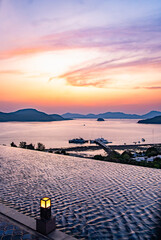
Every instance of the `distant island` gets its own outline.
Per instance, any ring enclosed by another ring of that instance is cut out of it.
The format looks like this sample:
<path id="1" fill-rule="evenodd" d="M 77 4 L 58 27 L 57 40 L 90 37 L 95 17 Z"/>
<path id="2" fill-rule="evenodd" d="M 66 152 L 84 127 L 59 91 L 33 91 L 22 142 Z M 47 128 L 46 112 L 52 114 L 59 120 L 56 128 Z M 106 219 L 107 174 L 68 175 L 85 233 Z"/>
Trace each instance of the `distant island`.
<path id="1" fill-rule="evenodd" d="M 84 119 L 96 119 L 100 118 L 109 119 L 143 119 L 152 118 L 161 115 L 161 112 L 159 111 L 151 111 L 148 113 L 143 115 L 131 114 L 126 114 L 122 112 L 108 112 L 97 114 L 89 114 L 85 115 L 77 113 L 67 113 L 60 115 L 65 118 Z"/>
<path id="2" fill-rule="evenodd" d="M 98 118 L 97 121 L 106 121 L 102 118 Z"/>
<path id="3" fill-rule="evenodd" d="M 68 120 L 57 114 L 47 114 L 43 112 L 41 112 L 35 109 L 31 109 L 31 108 L 29 109 L 24 109 L 9 113 L 0 112 L 0 122 L 15 122 L 13 121 L 22 122 L 44 122 L 59 121 Z"/>
<path id="4" fill-rule="evenodd" d="M 138 123 L 149 124 L 161 124 L 161 115 L 159 116 L 158 116 L 151 118 L 143 120 L 139 120 Z"/>

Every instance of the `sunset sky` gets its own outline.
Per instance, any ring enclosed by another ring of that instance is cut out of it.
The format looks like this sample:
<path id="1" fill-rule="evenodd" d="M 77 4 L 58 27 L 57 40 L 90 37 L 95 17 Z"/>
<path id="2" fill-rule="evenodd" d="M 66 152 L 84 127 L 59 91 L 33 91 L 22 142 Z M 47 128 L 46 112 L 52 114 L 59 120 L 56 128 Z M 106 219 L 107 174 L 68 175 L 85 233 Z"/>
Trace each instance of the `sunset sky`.
<path id="1" fill-rule="evenodd" d="M 24 108 L 33 108 L 50 113 L 63 113 L 67 112 L 94 113 L 112 111 L 122 111 L 128 113 L 145 113 L 151 110 L 161 110 L 161 1 L 157 0 L 61 0 L 0 0 L 0 111 L 6 112 L 13 111 Z"/>

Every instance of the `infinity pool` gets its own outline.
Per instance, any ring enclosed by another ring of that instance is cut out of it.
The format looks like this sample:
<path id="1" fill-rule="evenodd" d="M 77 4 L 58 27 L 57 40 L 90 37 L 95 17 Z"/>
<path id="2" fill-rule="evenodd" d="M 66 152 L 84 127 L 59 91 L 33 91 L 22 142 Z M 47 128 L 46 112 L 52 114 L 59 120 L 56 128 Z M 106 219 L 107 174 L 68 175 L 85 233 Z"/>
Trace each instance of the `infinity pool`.
<path id="1" fill-rule="evenodd" d="M 39 215 L 39 201 L 41 197 L 48 196 L 52 198 L 52 209 L 54 215 L 56 213 L 57 225 L 60 230 L 79 239 L 112 239 L 116 240 L 121 239 L 158 239 L 158 232 L 161 225 L 161 170 L 121 164 L 72 157 L 15 148 L 0 146 L 0 192 L 1 200 L 7 204 L 28 215 L 35 217 Z"/>

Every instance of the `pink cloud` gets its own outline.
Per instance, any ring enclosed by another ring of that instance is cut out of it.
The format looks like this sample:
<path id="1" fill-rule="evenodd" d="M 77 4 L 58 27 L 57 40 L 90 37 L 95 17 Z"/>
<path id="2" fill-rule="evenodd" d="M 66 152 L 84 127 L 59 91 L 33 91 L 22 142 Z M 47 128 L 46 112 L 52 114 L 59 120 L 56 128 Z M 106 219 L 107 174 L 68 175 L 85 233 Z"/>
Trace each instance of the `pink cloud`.
<path id="1" fill-rule="evenodd" d="M 139 87 L 135 87 L 134 89 L 141 89 L 154 90 L 160 90 L 161 88 L 161 86 L 143 86 Z"/>
<path id="2" fill-rule="evenodd" d="M 28 39 L 28 43 L 26 43 L 21 40 L 21 46 L 17 47 L 12 47 L 12 50 L 0 51 L 0 58 L 8 58 L 22 55 L 35 54 L 46 51 L 51 51 L 62 50 L 66 49 L 95 48 L 101 51 L 109 53 L 110 52 L 126 52 L 126 55 L 130 56 L 135 54 L 135 55 L 139 56 L 144 54 L 145 58 L 150 57 L 148 58 L 154 57 L 154 53 L 158 53 L 161 52 L 161 47 L 160 43 L 161 35 L 160 29 L 158 23 L 155 22 L 150 24 L 146 22 L 142 22 L 127 26 L 113 27 L 97 27 L 82 29 L 74 30 L 70 31 L 56 32 L 45 36 L 32 38 L 32 36 Z M 153 34 L 153 38 L 151 37 Z"/>

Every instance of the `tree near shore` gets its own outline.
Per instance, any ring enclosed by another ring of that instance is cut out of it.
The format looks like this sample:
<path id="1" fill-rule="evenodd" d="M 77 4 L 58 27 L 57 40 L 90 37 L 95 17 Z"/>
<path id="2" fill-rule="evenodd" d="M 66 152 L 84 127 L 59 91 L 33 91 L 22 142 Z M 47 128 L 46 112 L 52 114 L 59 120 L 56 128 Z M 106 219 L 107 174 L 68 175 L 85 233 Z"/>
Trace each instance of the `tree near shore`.
<path id="1" fill-rule="evenodd" d="M 26 149 L 34 150 L 35 148 L 33 144 L 32 143 L 27 145 L 26 144 Z"/>
<path id="2" fill-rule="evenodd" d="M 156 168 L 161 169 L 161 158 L 156 155 L 161 154 L 161 148 L 151 147 L 147 149 L 145 153 L 145 156 L 151 157 L 152 156 L 156 156 L 156 158 L 151 162 L 152 161 L 148 162 L 147 160 L 138 161 L 133 158 L 133 154 L 129 151 L 124 151 L 121 155 L 117 152 L 115 151 L 111 151 L 108 156 L 96 155 L 93 158 L 97 160 L 101 160 L 111 162 L 113 162 L 125 164 L 136 165 L 145 167 Z M 141 152 L 140 155 L 141 156 L 142 156 Z"/>
<path id="3" fill-rule="evenodd" d="M 26 148 L 26 142 L 20 142 L 19 147 L 22 148 Z"/>
<path id="4" fill-rule="evenodd" d="M 151 157 L 152 156 L 156 156 L 160 153 L 158 149 L 155 147 L 149 147 L 146 151 L 146 153 L 145 151 L 146 156 Z"/>
<path id="5" fill-rule="evenodd" d="M 40 151 L 44 151 L 45 149 L 45 145 L 41 143 L 37 143 L 37 147 L 36 150 Z"/>
<path id="6" fill-rule="evenodd" d="M 17 145 L 13 142 L 11 142 L 10 146 L 11 144 L 11 147 L 17 147 Z"/>

